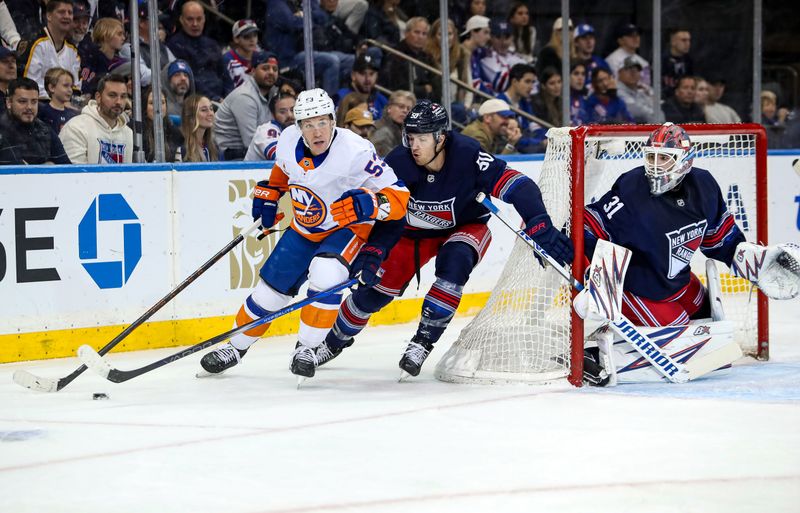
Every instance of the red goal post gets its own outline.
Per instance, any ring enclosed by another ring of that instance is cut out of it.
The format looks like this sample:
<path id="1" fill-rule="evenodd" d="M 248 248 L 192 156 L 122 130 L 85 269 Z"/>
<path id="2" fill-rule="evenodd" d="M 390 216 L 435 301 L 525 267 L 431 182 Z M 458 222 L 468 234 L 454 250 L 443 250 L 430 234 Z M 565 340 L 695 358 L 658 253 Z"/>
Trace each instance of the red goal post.
<path id="1" fill-rule="evenodd" d="M 518 240 L 506 265 L 484 308 L 461 332 L 458 339 L 437 365 L 435 374 L 438 379 L 454 382 L 551 382 L 566 379 L 575 386 L 581 386 L 585 325 L 570 306 L 575 293 L 551 270 L 540 270 L 528 247 Z M 607 191 L 619 175 L 642 164 L 642 145 L 657 125 L 593 125 L 574 128 L 553 128 L 548 133 L 548 147 L 538 182 L 554 225 L 565 225 L 574 243 L 576 257 L 572 264 L 572 274 L 581 282 L 584 270 L 583 206 Z M 689 134 L 696 152 L 694 165 L 709 170 L 717 181 L 732 213 L 749 241 L 766 245 L 768 224 L 766 134 L 759 124 L 687 124 L 682 126 Z M 767 359 L 769 354 L 768 327 L 768 300 L 760 291 L 754 293 L 747 282 L 733 276 L 719 263 L 722 276 L 723 300 L 728 319 L 737 322 L 737 339 L 744 351 L 761 359 Z M 703 257 L 696 255 L 691 268 L 703 279 Z"/>

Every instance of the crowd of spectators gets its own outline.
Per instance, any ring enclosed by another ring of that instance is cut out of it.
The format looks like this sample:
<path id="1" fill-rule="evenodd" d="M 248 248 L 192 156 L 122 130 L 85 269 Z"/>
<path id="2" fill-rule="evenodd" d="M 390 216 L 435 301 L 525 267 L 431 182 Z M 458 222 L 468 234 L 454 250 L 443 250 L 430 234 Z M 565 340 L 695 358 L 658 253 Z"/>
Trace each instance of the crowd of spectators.
<path id="1" fill-rule="evenodd" d="M 311 0 L 311 13 L 304 13 L 301 0 L 258 0 L 251 20 L 232 2 L 208 2 L 212 8 L 193 0 L 160 0 L 157 19 L 149 19 L 146 2 L 140 0 L 138 19 L 139 76 L 134 82 L 127 0 L 0 0 L 0 164 L 131 162 L 133 157 L 132 87 L 142 86 L 142 149 L 147 161 L 155 160 L 154 106 L 159 100 L 163 114 L 165 161 L 270 160 L 279 133 L 294 121 L 291 111 L 296 96 L 305 86 L 304 24 L 311 17 L 315 78 L 337 103 L 337 124 L 371 140 L 381 156 L 400 143 L 402 121 L 417 99 L 441 100 L 444 79 L 451 78 L 449 103 L 456 129 L 479 140 L 484 149 L 498 154 L 543 152 L 547 125 L 563 125 L 562 82 L 569 81 L 569 125 L 631 123 L 737 123 L 744 117 L 724 103 L 725 80 L 704 75 L 692 62 L 691 32 L 684 28 L 669 29 L 662 61 L 661 101 L 655 102 L 650 62 L 639 53 L 643 35 L 637 25 L 625 24 L 615 30 L 617 48 L 604 57 L 597 53 L 598 34 L 590 23 L 556 19 L 548 33 L 538 35 L 526 2 L 504 2 L 506 13 L 493 11 L 490 0 L 452 1 L 447 22 L 438 19 L 438 2 L 387 0 Z M 769 130 L 771 147 L 800 146 L 800 119 L 775 92 L 765 89 L 761 97 L 762 122 Z M 443 70 L 440 34 L 447 29 L 449 70 Z M 159 52 L 160 70 L 150 70 L 152 51 Z M 162 90 L 157 95 L 150 85 L 158 72 Z M 150 23 L 158 23 L 158 42 L 150 39 Z M 569 48 L 562 47 L 562 31 L 569 30 Z M 569 76 L 561 76 L 563 59 L 569 62 Z M 237 17 L 228 24 L 220 13 Z M 457 86 L 467 83 L 479 92 Z"/>

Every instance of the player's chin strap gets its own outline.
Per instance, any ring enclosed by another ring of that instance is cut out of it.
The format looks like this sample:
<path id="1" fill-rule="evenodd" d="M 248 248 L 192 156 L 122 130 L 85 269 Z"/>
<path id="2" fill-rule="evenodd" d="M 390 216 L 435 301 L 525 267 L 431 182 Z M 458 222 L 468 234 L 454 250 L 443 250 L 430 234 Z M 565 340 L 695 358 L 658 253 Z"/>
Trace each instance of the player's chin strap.
<path id="1" fill-rule="evenodd" d="M 772 246 L 763 246 L 747 242 L 743 242 L 737 246 L 731 268 L 734 275 L 748 280 L 760 289 L 768 298 L 781 300 L 794 298 L 800 295 L 800 246 L 793 243 L 785 243 Z"/>

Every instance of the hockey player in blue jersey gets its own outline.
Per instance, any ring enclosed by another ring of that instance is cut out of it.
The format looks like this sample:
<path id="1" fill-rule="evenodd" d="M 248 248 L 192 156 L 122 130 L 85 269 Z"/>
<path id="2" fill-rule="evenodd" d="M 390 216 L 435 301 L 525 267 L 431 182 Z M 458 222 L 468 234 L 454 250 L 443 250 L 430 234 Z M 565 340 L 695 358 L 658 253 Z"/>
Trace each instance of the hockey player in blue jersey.
<path id="1" fill-rule="evenodd" d="M 343 304 L 334 326 L 317 352 L 319 365 L 338 355 L 366 325 L 369 318 L 401 294 L 412 279 L 427 262 L 435 258 L 435 282 L 424 299 L 420 324 L 399 363 L 402 370 L 415 377 L 452 318 L 460 301 L 464 285 L 488 248 L 491 237 L 487 224 L 491 214 L 474 199 L 480 191 L 512 204 L 526 223 L 526 231 L 560 262 L 571 262 L 573 257 L 572 241 L 553 226 L 544 206 L 539 189 L 531 179 L 507 166 L 505 162 L 482 151 L 476 140 L 448 131 L 448 117 L 444 107 L 423 99 L 411 110 L 404 121 L 403 144 L 390 152 L 385 159 L 411 191 L 407 214 L 404 220 L 379 223 L 353 263 L 351 276 L 360 278 L 361 285 Z"/>

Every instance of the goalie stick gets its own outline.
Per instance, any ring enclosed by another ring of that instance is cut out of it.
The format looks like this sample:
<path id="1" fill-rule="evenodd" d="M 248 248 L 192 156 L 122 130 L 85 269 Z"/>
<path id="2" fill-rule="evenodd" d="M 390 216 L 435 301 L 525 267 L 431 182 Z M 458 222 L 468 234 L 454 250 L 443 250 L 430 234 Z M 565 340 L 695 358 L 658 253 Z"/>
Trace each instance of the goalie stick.
<path id="1" fill-rule="evenodd" d="M 124 382 L 205 349 L 241 333 L 271 321 L 320 299 L 350 287 L 358 282 L 355 278 L 347 281 L 301 300 L 270 314 L 196 344 L 190 347 L 142 367 L 130 370 L 121 370 L 114 368 L 96 351 L 88 345 L 82 345 L 78 350 L 78 356 L 84 363 L 88 367 L 104 378 L 116 383 Z"/>
<path id="2" fill-rule="evenodd" d="M 711 353 L 705 357 L 698 357 L 696 362 L 692 362 L 685 366 L 676 362 L 645 335 L 640 332 L 625 316 L 620 313 L 616 321 L 610 321 L 610 326 L 623 338 L 662 375 L 672 383 L 683 383 L 703 375 L 731 362 L 733 360 L 728 360 L 722 363 L 718 363 L 729 358 L 728 354 Z M 476 200 L 487 208 L 498 219 L 524 241 L 543 259 L 576 289 L 580 292 L 584 289 L 583 285 L 522 230 L 517 229 L 501 215 L 500 211 L 482 191 L 476 196 Z"/>
<path id="3" fill-rule="evenodd" d="M 260 219 L 240 233 L 237 237 L 233 239 L 207 261 L 120 333 L 98 351 L 101 356 L 109 352 L 132 332 L 147 320 L 229 252 L 240 243 L 251 233 L 260 228 Z M 24 370 L 17 370 L 13 375 L 13 381 L 17 384 L 35 391 L 44 392 L 58 392 L 79 376 L 87 369 L 87 365 L 82 365 L 68 375 L 56 380 L 38 376 Z M 264 232 L 258 236 L 259 240 L 277 229 L 271 229 Z"/>

